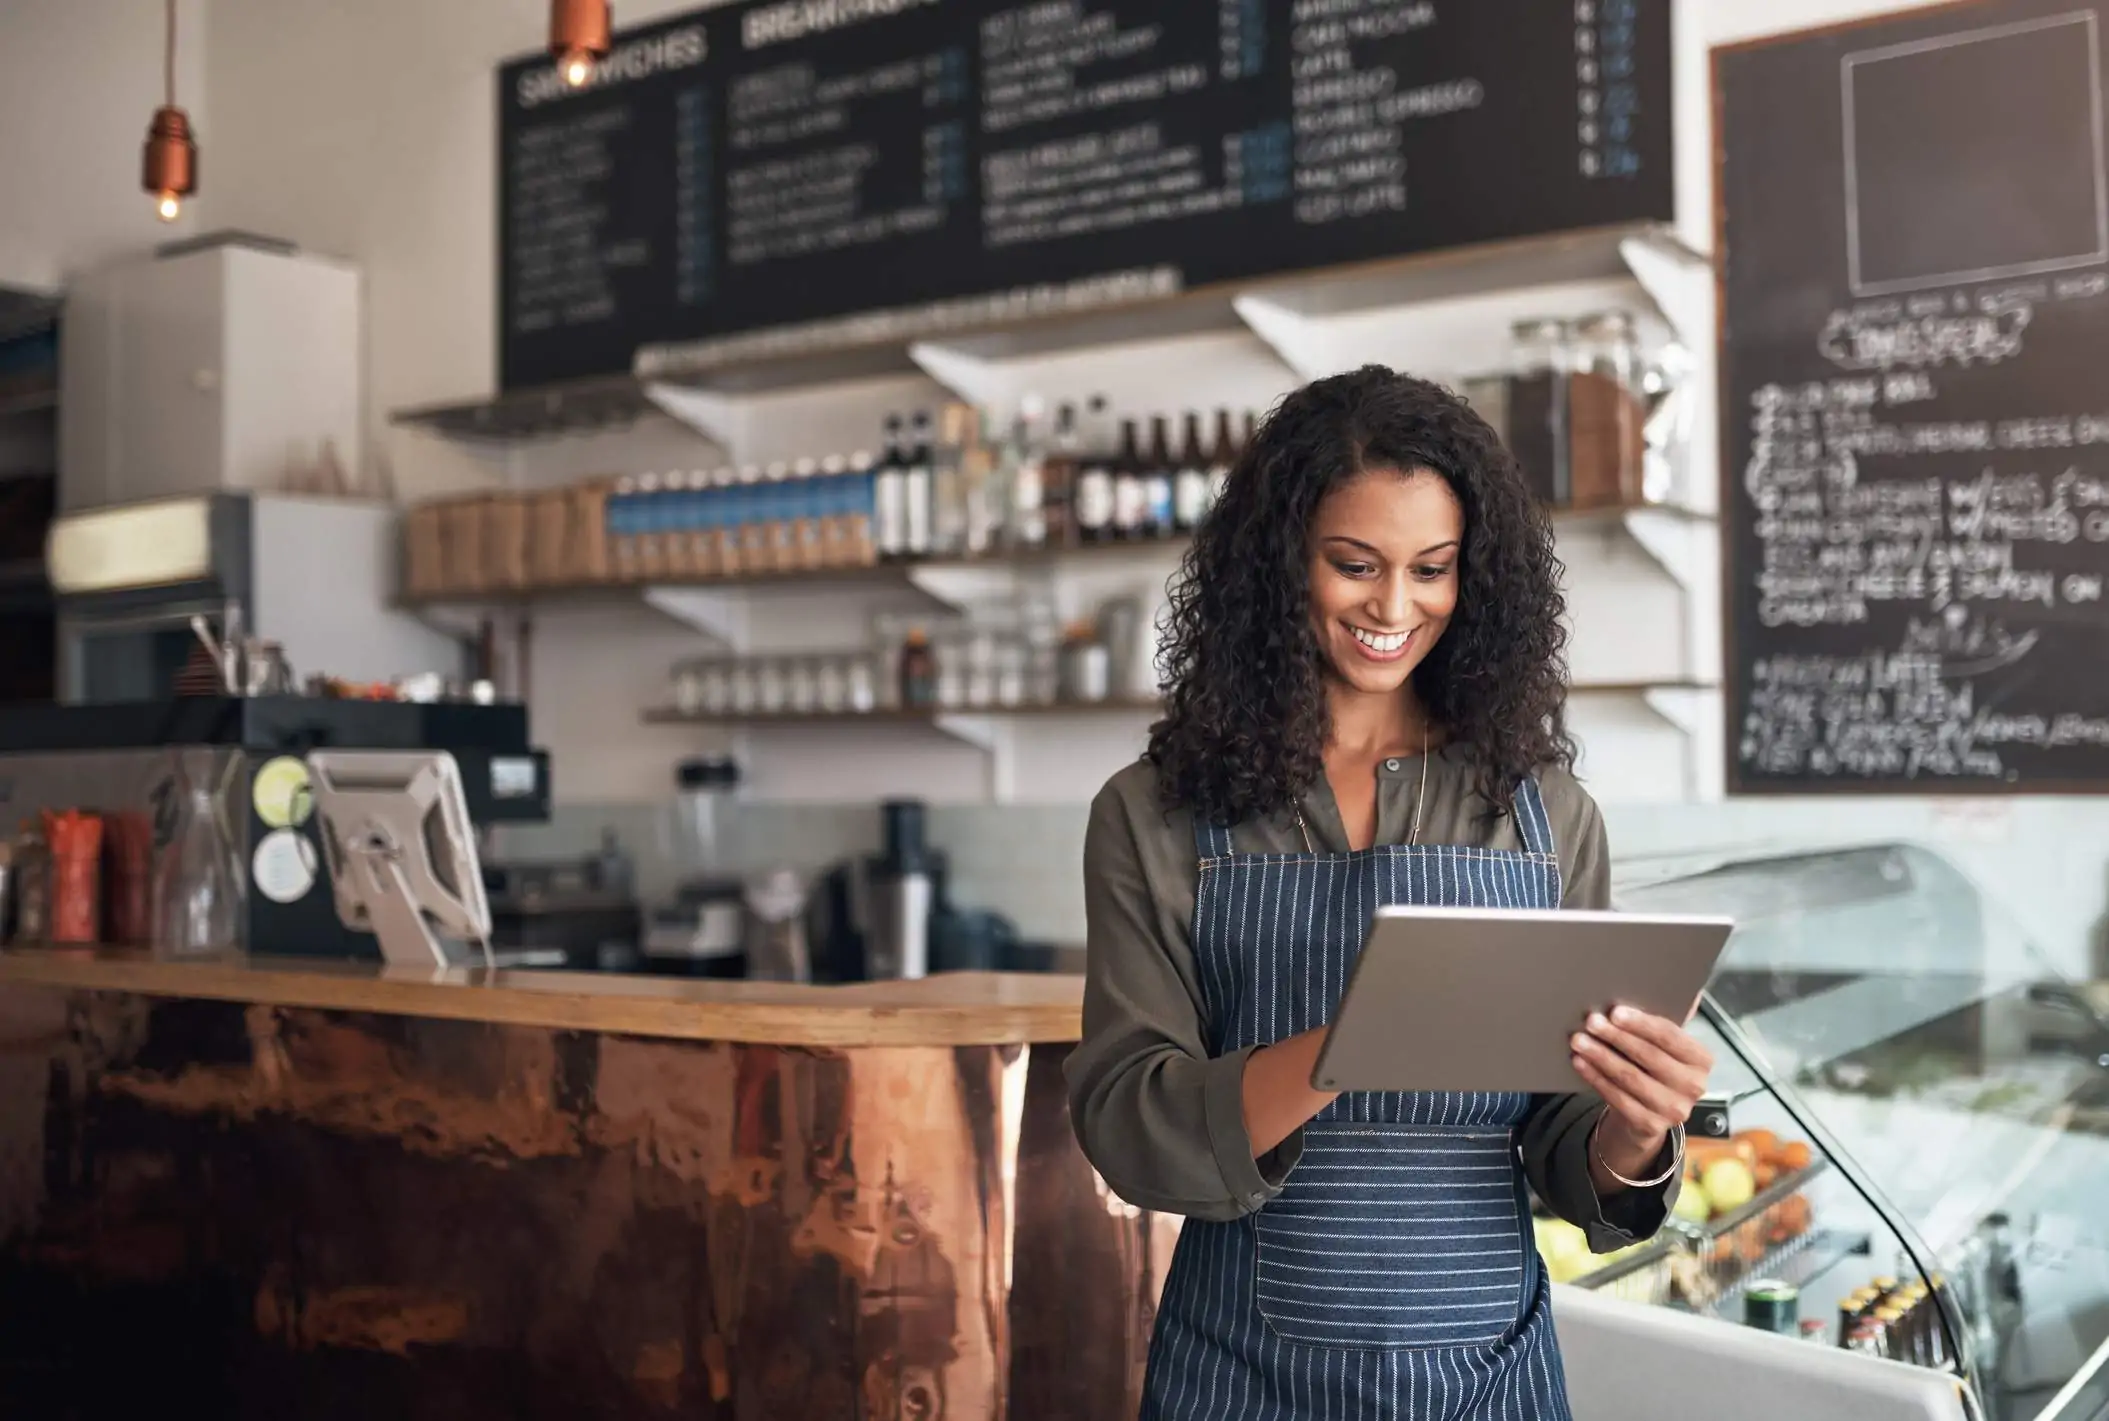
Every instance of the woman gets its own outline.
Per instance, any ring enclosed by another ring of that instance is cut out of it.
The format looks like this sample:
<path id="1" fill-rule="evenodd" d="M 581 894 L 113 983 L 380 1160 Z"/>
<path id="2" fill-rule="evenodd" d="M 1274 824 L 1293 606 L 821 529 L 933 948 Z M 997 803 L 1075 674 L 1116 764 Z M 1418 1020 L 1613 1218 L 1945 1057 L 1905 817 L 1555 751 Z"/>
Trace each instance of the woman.
<path id="1" fill-rule="evenodd" d="M 1085 850 L 1089 951 L 1083 1040 L 1068 1064 L 1073 1117 L 1083 1149 L 1112 1188 L 1136 1206 L 1188 1216 L 1159 1308 L 1145 1383 L 1145 1418 L 1563 1418 L 1569 1415 L 1524 1182 L 1603 1253 L 1652 1235 L 1667 1214 L 1681 1173 L 1682 1123 L 1707 1081 L 1710 1056 L 1678 1023 L 1625 1010 L 1578 1024 L 1571 1057 L 1590 1094 L 1319 1093 L 1308 1084 L 1329 1016 L 1374 906 L 1398 903 L 1599 909 L 1609 904 L 1606 840 L 1597 809 L 1570 774 L 1574 750 L 1564 730 L 1564 606 L 1549 525 L 1491 428 L 1447 390 L 1375 367 L 1317 382 L 1287 398 L 1260 429 L 1190 551 L 1171 603 L 1169 708 L 1143 761 L 1116 774 L 1093 803 Z"/>

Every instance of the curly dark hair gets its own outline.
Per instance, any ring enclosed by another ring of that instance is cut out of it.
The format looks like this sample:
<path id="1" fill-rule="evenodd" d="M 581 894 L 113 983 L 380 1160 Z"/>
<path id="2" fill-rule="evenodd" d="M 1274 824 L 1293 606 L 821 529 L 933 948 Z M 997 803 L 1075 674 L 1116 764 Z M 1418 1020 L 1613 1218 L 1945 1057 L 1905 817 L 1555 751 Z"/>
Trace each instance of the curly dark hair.
<path id="1" fill-rule="evenodd" d="M 1168 691 L 1168 714 L 1152 728 L 1146 759 L 1156 768 L 1164 801 L 1229 825 L 1285 809 L 1321 775 L 1330 719 L 1322 654 L 1310 621 L 1308 530 L 1318 505 L 1334 488 L 1366 470 L 1432 471 L 1450 484 L 1465 515 L 1457 609 L 1447 630 L 1412 675 L 1432 721 L 1474 759 L 1479 793 L 1500 813 L 1509 812 L 1516 783 L 1542 765 L 1572 766 L 1576 753 L 1563 712 L 1567 683 L 1565 605 L 1550 522 L 1493 429 L 1458 396 L 1438 385 L 1374 365 L 1309 384 L 1280 401 L 1232 469 L 1221 500 L 1201 526 L 1174 581 L 1159 670 Z"/>

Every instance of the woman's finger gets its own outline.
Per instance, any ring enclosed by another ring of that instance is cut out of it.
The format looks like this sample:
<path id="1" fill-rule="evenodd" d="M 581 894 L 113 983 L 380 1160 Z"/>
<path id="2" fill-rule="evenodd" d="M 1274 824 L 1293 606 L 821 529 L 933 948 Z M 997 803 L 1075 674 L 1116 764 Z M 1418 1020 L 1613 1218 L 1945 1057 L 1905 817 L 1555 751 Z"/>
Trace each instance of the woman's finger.
<path id="1" fill-rule="evenodd" d="M 1605 1103 L 1608 1110 L 1637 1129 L 1648 1134 L 1667 1131 L 1675 1123 L 1658 1116 L 1638 1099 L 1586 1058 L 1577 1056 L 1574 1063 L 1578 1074 Z"/>
<path id="2" fill-rule="evenodd" d="M 1652 1078 L 1681 1091 L 1696 1078 L 1703 1091 L 1703 1077 L 1699 1077 L 1693 1066 L 1668 1052 L 1651 1039 L 1617 1024 L 1600 1014 L 1593 1014 L 1584 1027 L 1590 1036 L 1610 1046 Z"/>
<path id="3" fill-rule="evenodd" d="M 1576 1053 L 1600 1074 L 1615 1083 L 1622 1093 L 1638 1103 L 1644 1116 L 1654 1121 L 1682 1121 L 1689 1113 L 1689 1103 L 1681 1101 L 1675 1091 L 1652 1077 L 1603 1042 L 1585 1034 L 1575 1038 Z M 1620 1111 L 1636 1119 L 1630 1112 Z"/>
<path id="4" fill-rule="evenodd" d="M 1705 1046 L 1681 1026 L 1665 1018 L 1630 1007 L 1620 1006 L 1609 1012 L 1609 1020 L 1615 1026 L 1643 1038 L 1662 1051 L 1680 1061 L 1709 1072 L 1713 1064 L 1712 1056 Z"/>

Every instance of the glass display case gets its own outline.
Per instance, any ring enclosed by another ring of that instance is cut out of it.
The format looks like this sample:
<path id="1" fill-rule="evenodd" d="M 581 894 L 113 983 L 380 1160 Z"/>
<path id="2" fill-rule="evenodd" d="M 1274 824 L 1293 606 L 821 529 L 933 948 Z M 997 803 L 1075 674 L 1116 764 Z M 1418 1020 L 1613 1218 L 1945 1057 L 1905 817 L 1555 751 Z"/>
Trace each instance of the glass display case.
<path id="1" fill-rule="evenodd" d="M 1712 1096 L 1721 1135 L 1690 1142 L 1686 1195 L 1670 1228 L 1652 1243 L 1606 1259 L 1578 1257 L 1558 1234 L 1540 1240 L 1555 1274 L 1580 1286 L 1956 1373 L 1971 1405 L 1992 1421 L 2094 1421 L 2109 1411 L 2109 998 L 2057 971 L 2002 910 L 1949 861 L 1919 846 L 1880 844 L 1796 856 L 1636 861 L 1622 864 L 1614 896 L 1622 911 L 1729 914 L 1738 924 L 1695 1023 L 1718 1059 Z"/>

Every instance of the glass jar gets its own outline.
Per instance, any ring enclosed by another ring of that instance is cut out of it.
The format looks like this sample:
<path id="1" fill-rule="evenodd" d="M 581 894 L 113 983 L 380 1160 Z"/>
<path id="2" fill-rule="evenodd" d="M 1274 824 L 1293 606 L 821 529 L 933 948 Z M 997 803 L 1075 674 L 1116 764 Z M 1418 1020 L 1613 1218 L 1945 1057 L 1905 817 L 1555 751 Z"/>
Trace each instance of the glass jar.
<path id="1" fill-rule="evenodd" d="M 816 691 L 819 710 L 828 713 L 840 713 L 849 708 L 849 658 L 837 654 L 820 658 L 816 664 Z"/>
<path id="2" fill-rule="evenodd" d="M 964 701 L 970 707 L 986 707 L 996 702 L 996 671 L 997 635 L 991 627 L 977 627 L 965 636 L 965 672 Z"/>
<path id="3" fill-rule="evenodd" d="M 758 668 L 750 662 L 733 662 L 728 669 L 729 688 L 728 709 L 733 715 L 752 715 L 760 709 Z"/>
<path id="4" fill-rule="evenodd" d="M 1500 431 L 1533 494 L 1552 507 L 1567 507 L 1572 497 L 1569 439 L 1569 330 L 1564 320 L 1536 318 L 1516 323 L 1511 329 L 1511 361 L 1502 401 L 1505 427 Z"/>
<path id="5" fill-rule="evenodd" d="M 1610 310 L 1584 317 L 1575 324 L 1568 407 L 1572 505 L 1579 507 L 1603 507 L 1635 504 L 1643 499 L 1645 403 L 1640 384 L 1641 353 L 1634 318 L 1624 310 Z"/>
<path id="6" fill-rule="evenodd" d="M 944 629 L 932 639 L 936 668 L 935 701 L 938 706 L 949 709 L 957 709 L 968 704 L 969 667 L 972 638 L 958 627 Z"/>
<path id="7" fill-rule="evenodd" d="M 789 707 L 789 683 L 786 663 L 776 659 L 763 659 L 756 668 L 757 690 L 757 710 L 764 714 L 772 715 L 783 714 Z"/>
<path id="8" fill-rule="evenodd" d="M 879 708 L 880 662 L 876 656 L 867 654 L 853 657 L 847 662 L 846 695 L 846 709 L 858 713 L 870 713 Z"/>
<path id="9" fill-rule="evenodd" d="M 704 716 L 722 716 L 732 709 L 732 696 L 730 670 L 722 661 L 702 664 L 698 673 L 700 710 Z"/>
<path id="10" fill-rule="evenodd" d="M 673 678 L 673 697 L 675 709 L 684 716 L 695 716 L 702 712 L 702 668 L 693 664 L 686 664 L 676 668 Z"/>
<path id="11" fill-rule="evenodd" d="M 1001 707 L 1018 707 L 1027 701 L 1029 649 L 1021 635 L 1011 632 L 997 640 L 993 653 L 994 661 L 995 701 Z"/>
<path id="12" fill-rule="evenodd" d="M 791 713 L 804 715 L 811 714 L 820 708 L 817 670 L 813 659 L 800 657 L 786 663 L 785 672 L 787 687 L 786 706 Z"/>

